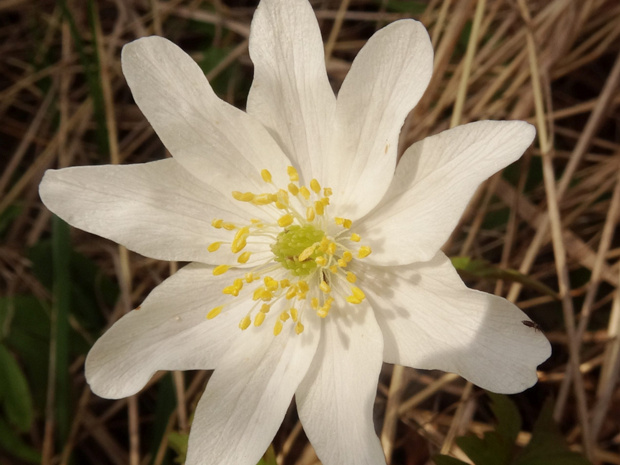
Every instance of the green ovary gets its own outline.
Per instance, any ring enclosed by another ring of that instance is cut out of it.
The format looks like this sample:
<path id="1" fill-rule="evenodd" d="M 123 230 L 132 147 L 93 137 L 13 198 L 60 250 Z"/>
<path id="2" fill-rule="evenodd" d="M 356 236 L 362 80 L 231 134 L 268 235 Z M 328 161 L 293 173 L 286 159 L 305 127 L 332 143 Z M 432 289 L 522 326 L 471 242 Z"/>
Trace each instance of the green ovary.
<path id="1" fill-rule="evenodd" d="M 299 261 L 299 255 L 309 247 L 320 242 L 324 236 L 324 232 L 309 224 L 304 226 L 294 225 L 290 226 L 278 235 L 275 243 L 271 247 L 273 253 L 276 261 L 280 263 L 295 276 L 306 276 L 313 272 L 317 266 L 315 259 L 324 254 L 318 248 L 306 259 L 302 262 Z"/>

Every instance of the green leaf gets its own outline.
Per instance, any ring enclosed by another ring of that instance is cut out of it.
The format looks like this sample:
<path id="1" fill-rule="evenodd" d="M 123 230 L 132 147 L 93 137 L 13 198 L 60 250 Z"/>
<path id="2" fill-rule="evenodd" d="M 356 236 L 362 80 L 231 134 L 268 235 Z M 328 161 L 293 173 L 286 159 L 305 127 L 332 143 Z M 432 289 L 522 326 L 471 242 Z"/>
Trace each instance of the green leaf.
<path id="1" fill-rule="evenodd" d="M 37 451 L 24 442 L 16 432 L 12 426 L 8 425 L 5 421 L 0 418 L 0 449 L 5 451 L 12 456 L 24 461 L 31 463 L 40 463 L 41 457 Z"/>
<path id="2" fill-rule="evenodd" d="M 584 457 L 577 453 L 569 450 L 561 433 L 553 418 L 553 403 L 549 398 L 545 403 L 537 420 L 534 426 L 531 439 L 529 443 L 522 451 L 512 465 L 589 465 L 589 463 Z"/>
<path id="3" fill-rule="evenodd" d="M 558 294 L 553 290 L 541 282 L 535 279 L 523 274 L 516 270 L 512 269 L 504 269 L 493 265 L 488 261 L 480 259 L 473 259 L 469 257 L 451 257 L 452 265 L 462 274 L 466 276 L 488 280 L 502 280 L 521 283 L 524 286 L 536 290 L 541 293 L 552 297 L 557 300 L 559 300 Z"/>
<path id="4" fill-rule="evenodd" d="M 436 465 L 468 465 L 467 463 L 455 458 L 445 455 L 437 455 L 433 457 L 433 461 L 434 461 Z"/>
<path id="5" fill-rule="evenodd" d="M 0 344 L 0 401 L 7 420 L 13 427 L 23 432 L 29 430 L 33 418 L 32 397 L 25 377 L 19 365 L 7 348 L 2 344 Z"/>
<path id="6" fill-rule="evenodd" d="M 488 392 L 487 393 L 491 400 L 491 409 L 498 422 L 496 429 L 497 432 L 507 444 L 514 444 L 521 429 L 522 424 L 521 417 L 515 403 L 506 396 Z"/>
<path id="7" fill-rule="evenodd" d="M 188 439 L 189 437 L 188 433 L 176 432 L 173 431 L 168 434 L 168 443 L 169 447 L 173 449 L 177 455 L 177 459 L 176 457 L 174 462 L 182 464 L 185 463 L 186 459 L 188 443 Z"/>

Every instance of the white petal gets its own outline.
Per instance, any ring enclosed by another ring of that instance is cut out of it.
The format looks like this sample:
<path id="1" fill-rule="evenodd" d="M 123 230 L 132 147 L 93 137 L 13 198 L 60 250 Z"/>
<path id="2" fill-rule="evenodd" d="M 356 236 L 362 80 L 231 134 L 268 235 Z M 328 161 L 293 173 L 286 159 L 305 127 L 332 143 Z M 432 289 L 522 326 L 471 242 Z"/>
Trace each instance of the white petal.
<path id="1" fill-rule="evenodd" d="M 398 166 L 393 182 L 381 203 L 356 227 L 356 232 L 372 245 L 373 253 L 366 261 L 382 265 L 406 264 L 431 259 L 451 234 L 468 202 L 480 183 L 496 172 L 518 159 L 531 143 L 535 134 L 534 127 L 522 121 L 481 121 L 457 127 L 417 142 L 406 151 Z"/>
<path id="2" fill-rule="evenodd" d="M 109 398 L 121 398 L 137 393 L 157 370 L 188 370 L 216 368 L 224 354 L 237 339 L 243 335 L 238 325 L 243 315 L 248 311 L 252 304 L 250 296 L 233 298 L 222 294 L 221 290 L 235 279 L 243 276 L 243 271 L 232 269 L 222 276 L 212 276 L 212 267 L 196 264 L 189 264 L 155 288 L 138 309 L 132 311 L 121 318 L 95 343 L 86 360 L 86 377 L 93 391 L 99 396 Z M 207 313 L 213 308 L 226 303 L 231 303 L 214 319 L 206 320 Z"/>
<path id="3" fill-rule="evenodd" d="M 289 161 L 263 126 L 252 117 L 219 99 L 213 91 L 200 68 L 192 58 L 171 42 L 161 37 L 154 36 L 139 39 L 126 45 L 122 51 L 122 68 L 135 101 L 172 155 L 190 172 L 218 190 L 227 191 L 232 181 L 238 191 L 252 191 L 266 186 L 260 175 L 261 169 L 269 169 L 280 185 L 286 180 L 286 167 Z"/>
<path id="4" fill-rule="evenodd" d="M 385 193 L 394 174 L 399 134 L 405 118 L 421 97 L 431 77 L 433 66 L 433 51 L 428 34 L 422 24 L 413 20 L 401 20 L 388 25 L 374 34 L 356 57 L 338 95 L 336 119 L 337 142 L 325 171 L 329 174 L 324 182 L 335 190 L 334 201 L 343 206 L 339 213 L 353 219 L 358 218 L 372 209 Z"/>
<path id="5" fill-rule="evenodd" d="M 521 310 L 503 298 L 467 288 L 461 280 L 447 257 L 440 252 L 429 262 L 391 268 L 366 266 L 358 274 L 360 286 L 365 292 L 374 309 L 384 337 L 386 362 L 424 369 L 437 369 L 457 373 L 482 388 L 498 393 L 515 393 L 521 391 L 537 383 L 536 367 L 550 356 L 550 345 L 542 332 L 526 326 L 521 322 L 529 319 Z"/>
<path id="6" fill-rule="evenodd" d="M 219 218 L 238 224 L 247 224 L 256 213 L 248 211 L 248 204 L 232 200 L 190 175 L 173 158 L 144 164 L 77 167 L 47 171 L 40 185 L 39 191 L 44 204 L 52 211 L 73 226 L 115 241 L 140 254 L 162 260 L 195 261 L 214 264 L 219 264 L 231 259 L 230 249 L 224 245 L 219 252 L 209 253 L 207 247 L 213 241 L 231 241 L 235 232 L 212 228 L 211 220 Z M 267 246 L 255 245 L 253 251 L 266 251 Z"/>
<path id="7" fill-rule="evenodd" d="M 248 97 L 247 112 L 261 121 L 270 131 L 297 167 L 301 169 L 307 183 L 314 177 L 321 179 L 320 169 L 327 152 L 327 137 L 332 130 L 335 111 L 335 97 L 328 80 L 325 67 L 322 38 L 313 10 L 306 0 L 264 0 L 259 3 L 252 22 L 249 46 L 250 56 L 254 64 L 254 80 Z"/>
<path id="8" fill-rule="evenodd" d="M 300 335 L 295 334 L 290 319 L 279 336 L 273 336 L 273 321 L 266 320 L 262 327 L 249 327 L 224 356 L 210 380 L 197 408 L 189 441 L 187 465 L 231 464 L 240 465 L 255 465 L 265 452 L 281 423 L 294 393 L 307 370 L 315 353 L 319 336 L 316 328 L 308 328 Z M 269 317 L 276 317 L 271 310 Z"/>
<path id="9" fill-rule="evenodd" d="M 300 419 L 305 431 L 319 458 L 324 465 L 374 465 L 385 464 L 384 456 L 373 426 L 373 409 L 379 373 L 381 368 L 383 343 L 381 333 L 370 307 L 363 304 L 356 308 L 343 310 L 333 309 L 329 316 L 322 321 L 323 329 L 319 348 L 308 373 L 300 385 L 295 397 Z"/>

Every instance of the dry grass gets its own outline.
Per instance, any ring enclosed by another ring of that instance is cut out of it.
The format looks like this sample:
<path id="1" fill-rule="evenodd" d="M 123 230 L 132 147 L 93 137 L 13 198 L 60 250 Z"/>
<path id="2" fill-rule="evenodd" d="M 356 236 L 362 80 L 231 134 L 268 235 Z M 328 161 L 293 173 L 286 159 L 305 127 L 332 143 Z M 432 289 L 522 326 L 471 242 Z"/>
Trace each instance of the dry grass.
<path id="1" fill-rule="evenodd" d="M 557 299 L 509 282 L 470 280 L 470 286 L 508 297 L 539 322 L 554 345 L 554 356 L 541 367 L 539 385 L 516 398 L 529 429 L 545 396 L 556 396 L 555 415 L 571 447 L 584 453 L 595 463 L 620 464 L 620 392 L 617 388 L 620 365 L 620 237 L 615 233 L 620 205 L 620 3 L 614 0 L 430 0 L 424 9 L 413 3 L 363 0 L 313 0 L 325 39 L 329 76 L 338 89 L 355 54 L 374 31 L 397 18 L 415 16 L 429 28 L 435 50 L 435 73 L 428 90 L 404 126 L 401 147 L 452 126 L 481 119 L 523 119 L 537 125 L 539 139 L 505 177 L 495 176 L 481 186 L 444 250 L 449 254 L 483 258 L 503 268 L 515 268 L 558 291 Z M 163 158 L 164 149 L 134 104 L 120 70 L 120 50 L 124 43 L 141 36 L 158 33 L 172 39 L 202 62 L 221 97 L 243 107 L 252 70 L 247 51 L 252 2 L 210 0 L 101 0 L 94 3 L 66 0 L 68 14 L 63 14 L 63 2 L 40 0 L 0 0 L 0 135 L 1 139 L 0 212 L 1 218 L 0 271 L 4 296 L 31 294 L 48 303 L 53 296 L 34 273 L 26 250 L 50 236 L 52 215 L 41 205 L 36 189 L 45 169 L 71 165 L 144 162 Z M 56 391 L 58 372 L 50 369 L 46 409 L 40 408 L 27 441 L 43 453 L 44 464 L 67 463 L 72 454 L 82 463 L 120 464 L 164 463 L 167 443 L 150 443 L 159 373 L 143 392 L 129 399 L 108 402 L 91 395 L 83 377 L 83 355 L 69 359 L 68 390 L 73 393 L 64 442 L 60 438 Z M 492 423 L 480 392 L 455 375 L 384 366 L 376 406 L 376 422 L 390 464 L 429 464 L 429 456 L 440 451 L 464 458 L 453 442 L 458 434 L 487 431 Z M 120 284 L 121 296 L 114 307 L 100 306 L 108 326 L 139 301 L 175 268 L 135 255 L 104 240 L 72 230 L 72 246 Z M 187 431 L 189 417 L 208 377 L 206 373 L 173 376 L 177 405 L 163 423 L 168 430 Z M 279 463 L 304 465 L 318 462 L 292 410 L 274 441 Z M 413 15 L 386 8 L 394 4 L 414 6 Z M 56 363 L 57 343 L 52 337 L 49 362 Z M 95 338 L 69 317 L 69 323 L 89 339 Z M 3 463 L 19 463 L 1 455 Z M 527 443 L 526 430 L 518 438 Z"/>

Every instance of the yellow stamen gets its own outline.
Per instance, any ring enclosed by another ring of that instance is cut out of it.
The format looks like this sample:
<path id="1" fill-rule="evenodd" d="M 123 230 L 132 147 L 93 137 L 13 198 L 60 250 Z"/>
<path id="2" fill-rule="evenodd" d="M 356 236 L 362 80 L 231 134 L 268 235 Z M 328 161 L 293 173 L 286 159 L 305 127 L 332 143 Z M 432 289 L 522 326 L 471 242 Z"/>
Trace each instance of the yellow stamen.
<path id="1" fill-rule="evenodd" d="M 333 193 L 333 192 L 332 188 L 327 187 L 323 189 L 323 192 L 324 196 L 328 197 L 332 195 Z"/>
<path id="2" fill-rule="evenodd" d="M 271 291 L 276 290 L 278 289 L 279 285 L 278 281 L 267 275 L 264 279 L 264 283 L 267 289 Z"/>
<path id="3" fill-rule="evenodd" d="M 290 281 L 287 279 L 282 279 L 284 280 L 280 280 L 280 286 L 282 289 L 286 288 L 290 286 Z"/>
<path id="4" fill-rule="evenodd" d="M 258 312 L 255 317 L 254 322 L 254 326 L 259 327 L 264 321 L 266 316 L 265 313 L 261 312 Z"/>
<path id="5" fill-rule="evenodd" d="M 304 327 L 302 323 L 298 321 L 295 326 L 295 331 L 297 335 L 299 335 L 304 331 Z"/>
<path id="6" fill-rule="evenodd" d="M 272 194 L 258 194 L 260 195 L 256 195 L 252 201 L 252 204 L 259 206 L 266 205 L 271 203 L 275 201 L 275 196 Z"/>
<path id="7" fill-rule="evenodd" d="M 221 246 L 221 242 L 214 242 L 210 244 L 207 249 L 209 252 L 213 252 L 217 251 L 220 247 Z"/>
<path id="8" fill-rule="evenodd" d="M 266 169 L 262 169 L 264 170 L 261 170 L 261 176 L 263 180 L 267 183 L 271 183 L 272 181 L 272 176 L 270 172 Z"/>
<path id="9" fill-rule="evenodd" d="M 319 301 L 318 298 L 315 297 L 311 299 L 311 304 L 312 308 L 316 310 L 317 309 L 319 305 Z"/>
<path id="10" fill-rule="evenodd" d="M 307 201 L 310 197 L 310 192 L 305 186 L 301 186 L 300 189 L 300 193 Z"/>
<path id="11" fill-rule="evenodd" d="M 351 289 L 353 296 L 354 296 L 359 299 L 362 300 L 365 298 L 365 294 L 359 287 L 353 286 Z"/>
<path id="12" fill-rule="evenodd" d="M 296 308 L 291 308 L 290 311 L 290 313 L 292 320 L 296 322 L 298 319 L 298 313 Z"/>
<path id="13" fill-rule="evenodd" d="M 338 266 L 343 268 L 347 266 L 347 262 L 342 258 L 340 259 L 338 259 L 337 262 Z"/>
<path id="14" fill-rule="evenodd" d="M 270 308 L 270 306 L 266 304 L 262 304 L 260 311 L 260 312 L 265 313 L 265 314 L 269 312 Z"/>
<path id="15" fill-rule="evenodd" d="M 308 222 L 312 222 L 315 218 L 315 211 L 313 207 L 308 207 L 306 211 L 306 219 Z"/>
<path id="16" fill-rule="evenodd" d="M 346 301 L 352 304 L 359 304 L 363 301 L 362 300 L 357 298 L 358 297 L 352 296 L 348 296 L 346 299 Z"/>
<path id="17" fill-rule="evenodd" d="M 327 253 L 331 255 L 335 254 L 336 252 L 336 245 L 334 242 L 330 242 L 327 246 Z"/>
<path id="18" fill-rule="evenodd" d="M 223 306 L 218 306 L 209 311 L 206 317 L 206 319 L 210 320 L 214 318 L 220 314 L 223 308 Z"/>
<path id="19" fill-rule="evenodd" d="M 330 271 L 333 273 L 337 273 L 338 271 L 338 265 L 333 265 L 329 267 Z"/>
<path id="20" fill-rule="evenodd" d="M 290 226 L 293 222 L 293 216 L 290 214 L 286 214 L 279 218 L 277 222 L 279 226 L 283 227 Z"/>
<path id="21" fill-rule="evenodd" d="M 226 273 L 230 268 L 230 266 L 228 265 L 217 265 L 213 270 L 213 275 L 217 276 Z"/>
<path id="22" fill-rule="evenodd" d="M 211 225 L 215 228 L 219 229 L 223 227 L 222 226 L 224 221 L 223 219 L 214 219 L 213 221 L 212 219 Z"/>
<path id="23" fill-rule="evenodd" d="M 354 283 L 357 281 L 357 278 L 355 274 L 351 272 L 347 272 L 346 277 L 346 278 L 348 282 L 353 284 Z"/>
<path id="24" fill-rule="evenodd" d="M 352 233 L 350 237 L 350 240 L 354 242 L 359 242 L 361 239 L 360 235 L 359 235 L 356 233 Z"/>
<path id="25" fill-rule="evenodd" d="M 327 282 L 322 280 L 319 286 L 320 290 L 325 293 L 329 293 L 331 290 L 331 288 Z"/>
<path id="26" fill-rule="evenodd" d="M 242 331 L 243 330 L 247 329 L 250 325 L 251 323 L 251 319 L 249 315 L 246 315 L 241 321 L 240 320 L 239 327 Z"/>
<path id="27" fill-rule="evenodd" d="M 238 263 L 246 264 L 249 259 L 251 255 L 251 252 L 246 252 L 248 251 L 244 252 L 237 258 Z"/>
<path id="28" fill-rule="evenodd" d="M 249 226 L 244 226 L 238 230 L 232 242 L 231 249 L 233 253 L 237 253 L 241 251 L 247 244 L 246 240 L 249 235 L 250 230 Z"/>
<path id="29" fill-rule="evenodd" d="M 372 251 L 370 247 L 368 246 L 362 246 L 358 251 L 358 257 L 361 258 L 359 259 L 364 258 L 371 254 Z"/>
<path id="30" fill-rule="evenodd" d="M 299 256 L 298 258 L 300 262 L 302 262 L 308 259 L 314 252 L 317 246 L 316 244 L 306 248 Z"/>
<path id="31" fill-rule="evenodd" d="M 322 216 L 324 213 L 324 206 L 322 202 L 320 201 L 315 201 L 314 204 L 314 206 L 316 214 Z"/>
<path id="32" fill-rule="evenodd" d="M 274 336 L 276 336 L 280 334 L 283 328 L 283 326 L 282 321 L 281 321 L 278 319 L 275 324 L 273 334 L 274 332 Z"/>
<path id="33" fill-rule="evenodd" d="M 352 220 L 348 219 L 344 219 L 343 226 L 344 228 L 349 229 L 351 228 L 352 224 Z"/>
<path id="34" fill-rule="evenodd" d="M 237 228 L 236 227 L 234 224 L 230 223 L 223 223 L 222 226 L 225 230 L 231 231 Z"/>
<path id="35" fill-rule="evenodd" d="M 251 283 L 252 282 L 256 279 L 253 272 L 249 272 L 245 274 L 244 277 L 247 283 Z"/>
<path id="36" fill-rule="evenodd" d="M 292 166 L 288 166 L 287 169 L 287 173 L 289 177 L 289 179 L 293 182 L 299 181 L 299 176 L 297 170 Z"/>
<path id="37" fill-rule="evenodd" d="M 327 260 L 324 256 L 320 256 L 316 258 L 315 261 L 319 266 L 324 266 L 327 264 Z"/>
<path id="38" fill-rule="evenodd" d="M 352 261 L 353 257 L 352 253 L 348 251 L 345 251 L 342 256 L 342 259 L 348 263 Z"/>
<path id="39" fill-rule="evenodd" d="M 297 287 L 295 286 L 290 286 L 287 290 L 286 294 L 285 295 L 286 299 L 290 300 L 294 298 L 296 296 L 297 292 Z"/>
<path id="40" fill-rule="evenodd" d="M 233 190 L 232 195 L 235 200 L 246 202 L 249 202 L 253 200 L 255 196 L 255 194 L 248 192 L 242 193 L 238 191 L 234 191 Z"/>
<path id="41" fill-rule="evenodd" d="M 296 184 L 292 183 L 289 183 L 288 188 L 289 192 L 296 197 L 299 192 L 299 188 Z"/>
<path id="42" fill-rule="evenodd" d="M 279 317 L 281 321 L 285 322 L 286 321 L 290 318 L 290 316 L 287 311 L 285 311 L 281 313 Z"/>
<path id="43" fill-rule="evenodd" d="M 310 187 L 312 190 L 313 191 L 318 194 L 320 192 L 321 188 L 320 184 L 319 183 L 316 179 L 312 179 L 310 183 Z"/>

